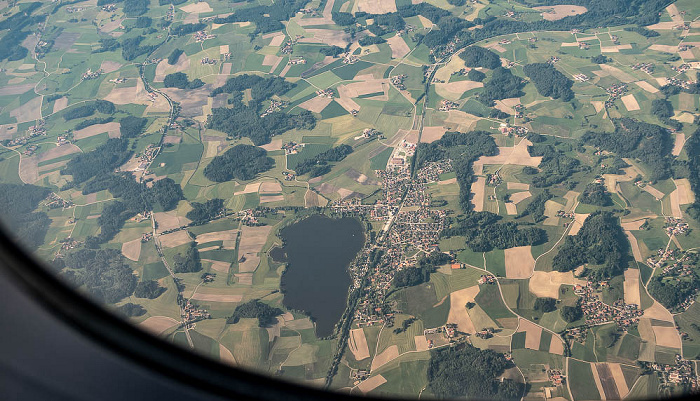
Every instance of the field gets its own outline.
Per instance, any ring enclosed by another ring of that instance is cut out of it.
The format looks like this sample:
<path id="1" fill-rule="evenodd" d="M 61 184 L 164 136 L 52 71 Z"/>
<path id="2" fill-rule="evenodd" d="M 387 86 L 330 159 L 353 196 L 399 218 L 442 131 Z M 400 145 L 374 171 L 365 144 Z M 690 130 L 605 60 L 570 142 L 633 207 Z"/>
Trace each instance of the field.
<path id="1" fill-rule="evenodd" d="M 657 375 L 639 375 L 638 361 L 674 364 L 677 352 L 687 361 L 700 356 L 700 313 L 694 295 L 672 313 L 648 292 L 650 280 L 676 273 L 666 267 L 679 261 L 677 252 L 655 266 L 664 253 L 698 249 L 696 123 L 700 117 L 696 74 L 700 57 L 700 7 L 690 0 L 667 3 L 611 0 L 609 14 L 584 3 L 418 0 L 257 1 L 252 3 L 188 0 L 178 2 L 36 3 L 0 1 L 0 155 L 0 212 L 14 234 L 82 291 L 99 297 L 146 331 L 220 361 L 286 379 L 356 395 L 433 398 L 438 395 L 427 374 L 435 349 L 463 343 L 512 355 L 514 363 L 502 377 L 526 381 L 524 400 L 653 398 L 659 395 Z M 283 284 L 289 262 L 280 230 L 319 212 L 328 217 L 358 219 L 366 245 L 342 267 L 343 290 L 311 301 L 322 309 L 335 296 L 346 297 L 336 317 L 319 316 L 287 306 L 293 289 Z M 588 290 L 618 314 L 636 305 L 642 312 L 622 331 L 610 316 L 569 321 L 563 307 L 576 305 Z M 585 229 L 586 219 L 601 212 L 610 225 Z M 551 384 L 546 369 L 561 369 L 567 378 L 563 385 Z M 327 337 L 315 332 L 325 318 L 337 325 Z M 685 266 L 682 280 L 694 280 L 698 270 Z M 95 258 L 86 270 L 74 256 Z M 571 340 L 579 326 L 587 340 Z M 589 240 L 596 246 L 571 248 Z M 598 253 L 615 245 L 614 255 Z M 227 319 L 241 309 L 246 317 Z"/>

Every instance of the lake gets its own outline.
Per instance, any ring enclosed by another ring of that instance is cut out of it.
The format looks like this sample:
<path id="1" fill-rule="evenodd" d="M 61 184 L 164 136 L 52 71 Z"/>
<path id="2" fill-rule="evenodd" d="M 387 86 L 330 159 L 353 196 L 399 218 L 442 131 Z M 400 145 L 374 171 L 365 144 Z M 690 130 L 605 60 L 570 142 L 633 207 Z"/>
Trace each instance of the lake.
<path id="1" fill-rule="evenodd" d="M 364 244 L 365 240 L 363 225 L 359 220 L 352 218 L 332 219 L 322 215 L 313 215 L 281 230 L 280 235 L 285 243 L 283 248 L 275 250 L 273 257 L 277 260 L 286 259 L 287 267 L 281 281 L 281 286 L 284 291 L 284 304 L 287 308 L 301 310 L 309 313 L 316 322 L 316 334 L 321 338 L 332 334 L 334 326 L 339 320 L 345 310 L 351 279 L 348 268 Z"/>

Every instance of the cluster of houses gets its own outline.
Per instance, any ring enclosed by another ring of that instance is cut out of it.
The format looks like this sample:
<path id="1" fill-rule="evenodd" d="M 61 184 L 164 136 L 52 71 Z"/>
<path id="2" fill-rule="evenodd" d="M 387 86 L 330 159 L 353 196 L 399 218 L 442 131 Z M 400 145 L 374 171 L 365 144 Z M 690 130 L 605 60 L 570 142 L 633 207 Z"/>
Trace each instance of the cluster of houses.
<path id="1" fill-rule="evenodd" d="M 316 91 L 316 95 L 319 97 L 332 99 L 334 97 L 334 93 L 333 89 L 329 88 L 327 89 L 320 89 Z"/>
<path id="2" fill-rule="evenodd" d="M 161 148 L 153 144 L 148 144 L 142 153 L 137 156 L 139 164 L 135 171 L 143 171 L 147 169 L 150 164 L 155 158 L 158 154 Z M 146 171 L 147 174 L 151 172 Z"/>
<path id="3" fill-rule="evenodd" d="M 283 171 L 282 174 L 285 181 L 294 181 L 296 177 L 296 175 L 292 172 L 287 171 Z"/>
<path id="4" fill-rule="evenodd" d="M 608 108 L 612 107 L 615 100 L 621 97 L 626 93 L 628 89 L 626 84 L 614 84 L 607 88 L 606 87 L 606 91 L 609 95 L 609 98 L 605 102 L 605 107 Z"/>
<path id="5" fill-rule="evenodd" d="M 153 239 L 153 233 L 151 232 L 146 232 L 148 233 L 143 233 L 141 238 L 141 242 L 144 243 L 148 242 Z"/>
<path id="6" fill-rule="evenodd" d="M 298 143 L 294 141 L 290 141 L 290 142 L 283 143 L 281 147 L 282 151 L 283 149 L 286 155 L 287 155 L 299 153 L 304 148 L 305 144 L 301 143 Z"/>
<path id="7" fill-rule="evenodd" d="M 672 70 L 677 71 L 675 72 L 682 73 L 688 71 L 691 67 L 691 65 L 687 63 L 682 63 L 681 65 L 677 66 L 671 66 Z"/>
<path id="8" fill-rule="evenodd" d="M 116 8 L 116 4 L 111 3 L 111 4 L 102 5 L 101 10 L 107 12 L 111 12 L 116 11 L 117 7 Z M 77 8 L 75 7 L 69 7 L 72 8 Z M 74 11 L 73 11 L 72 12 L 76 12 Z M 70 12 L 72 11 L 68 11 Z"/>
<path id="9" fill-rule="evenodd" d="M 648 258 L 647 262 L 650 267 L 663 269 L 658 275 L 666 280 L 670 280 L 679 284 L 682 280 L 691 280 L 691 282 L 697 282 L 698 278 L 695 270 L 697 265 L 698 257 L 696 253 L 682 253 L 676 250 L 667 250 L 659 249 L 657 253 L 659 259 L 657 261 L 652 257 Z M 697 288 L 683 300 L 674 308 L 674 312 L 681 312 L 687 310 L 694 302 L 698 292 Z"/>
<path id="10" fill-rule="evenodd" d="M 102 73 L 103 72 L 100 68 L 96 71 L 92 71 L 89 67 L 86 72 L 82 74 L 82 79 L 85 80 L 97 79 Z"/>
<path id="11" fill-rule="evenodd" d="M 681 385 L 686 386 L 690 393 L 694 393 L 699 390 L 700 380 L 695 373 L 694 363 L 681 357 L 680 355 L 676 354 L 675 359 L 677 364 L 673 365 L 650 362 L 641 362 L 645 370 L 655 372 L 660 380 L 662 388 L 674 385 L 677 386 Z"/>
<path id="12" fill-rule="evenodd" d="M 561 370 L 557 369 L 548 369 L 547 371 L 547 375 L 550 382 L 551 382 L 555 385 L 562 385 L 565 383 L 566 377 L 562 372 Z"/>
<path id="13" fill-rule="evenodd" d="M 117 77 L 119 78 L 111 79 L 110 78 L 109 82 L 117 84 L 120 84 L 126 82 L 126 78 L 122 77 Z"/>
<path id="14" fill-rule="evenodd" d="M 50 209 L 57 209 L 59 208 L 64 209 L 73 206 L 73 202 L 62 198 L 52 191 L 45 200 L 45 205 Z"/>
<path id="15" fill-rule="evenodd" d="M 274 112 L 277 112 L 282 110 L 282 108 L 286 107 L 288 103 L 285 101 L 270 99 L 270 104 L 265 111 L 261 114 L 261 118 L 266 116 Z"/>
<path id="16" fill-rule="evenodd" d="M 207 57 L 203 57 L 200 61 L 200 64 L 203 65 L 215 65 L 217 64 L 218 60 Z"/>
<path id="17" fill-rule="evenodd" d="M 301 65 L 306 64 L 306 60 L 302 57 L 301 56 L 297 56 L 295 57 L 290 57 L 287 64 L 290 65 Z"/>
<path id="18" fill-rule="evenodd" d="M 584 74 L 580 73 L 573 76 L 575 80 L 581 82 L 585 82 L 589 80 L 591 78 Z"/>
<path id="19" fill-rule="evenodd" d="M 407 76 L 404 74 L 398 74 L 400 75 L 392 76 L 390 79 L 391 83 L 398 89 L 401 90 L 405 90 L 406 88 L 404 81 Z"/>
<path id="20" fill-rule="evenodd" d="M 688 224 L 681 218 L 676 218 L 668 216 L 665 219 L 665 224 L 664 229 L 669 236 L 674 235 L 687 235 L 689 228 Z"/>
<path id="21" fill-rule="evenodd" d="M 605 303 L 600 300 L 598 291 L 596 291 L 597 287 L 608 287 L 607 281 L 602 281 L 599 283 L 595 283 L 588 281 L 586 285 L 575 284 L 574 289 L 574 293 L 582 298 L 579 300 L 580 305 L 585 317 L 586 324 L 592 326 L 610 322 L 614 322 L 620 327 L 625 330 L 631 327 L 636 326 L 643 311 L 638 308 L 638 305 L 632 304 L 627 304 L 621 299 L 616 300 L 612 306 Z"/>
<path id="22" fill-rule="evenodd" d="M 507 123 L 500 123 L 498 129 L 502 134 L 507 135 L 515 135 L 519 137 L 522 137 L 528 134 L 529 130 L 523 126 L 513 126 Z"/>
<path id="23" fill-rule="evenodd" d="M 455 102 L 449 100 L 443 99 L 442 101 L 441 99 L 439 110 L 442 111 L 447 111 L 459 108 L 459 104 Z"/>
<path id="24" fill-rule="evenodd" d="M 387 169 L 395 172 L 408 171 L 410 168 L 408 161 L 408 159 L 414 155 L 417 145 L 416 143 L 409 142 L 403 139 L 400 144 L 396 147 L 391 156 L 387 165 Z"/>
<path id="25" fill-rule="evenodd" d="M 360 59 L 359 56 L 347 53 L 343 58 L 342 61 L 343 64 L 347 64 L 349 65 L 357 63 Z"/>
<path id="26" fill-rule="evenodd" d="M 209 39 L 217 38 L 215 37 L 217 36 L 212 34 L 202 30 L 203 31 L 198 31 L 193 34 L 193 39 L 194 37 L 195 42 L 199 43 Z"/>
<path id="27" fill-rule="evenodd" d="M 654 72 L 655 66 L 653 63 L 647 63 L 649 62 L 645 63 L 638 63 L 631 66 L 632 70 L 640 70 L 648 74 L 652 74 Z"/>
<path id="28" fill-rule="evenodd" d="M 203 309 L 187 300 L 183 306 L 181 310 L 181 316 L 183 320 L 183 325 L 188 329 L 194 328 L 194 323 L 203 320 L 212 318 L 210 314 L 206 309 Z"/>

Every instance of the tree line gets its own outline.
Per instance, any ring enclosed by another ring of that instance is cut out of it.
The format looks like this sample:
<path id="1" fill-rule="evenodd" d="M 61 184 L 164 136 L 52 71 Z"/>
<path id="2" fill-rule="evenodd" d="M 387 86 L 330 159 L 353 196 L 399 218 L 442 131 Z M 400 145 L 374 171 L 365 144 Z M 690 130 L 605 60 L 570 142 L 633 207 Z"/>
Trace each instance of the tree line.
<path id="1" fill-rule="evenodd" d="M 0 183 L 0 213 L 2 225 L 7 229 L 10 235 L 29 250 L 34 250 L 42 245 L 51 222 L 46 212 L 35 211 L 41 201 L 47 197 L 51 191 L 47 188 L 26 184 L 20 184 Z"/>
<path id="2" fill-rule="evenodd" d="M 295 166 L 295 170 L 298 175 L 303 175 L 309 173 L 310 178 L 315 178 L 330 172 L 331 168 L 330 162 L 337 162 L 343 160 L 348 155 L 353 152 L 353 148 L 351 146 L 343 144 L 323 152 L 311 158 L 305 160 Z"/>

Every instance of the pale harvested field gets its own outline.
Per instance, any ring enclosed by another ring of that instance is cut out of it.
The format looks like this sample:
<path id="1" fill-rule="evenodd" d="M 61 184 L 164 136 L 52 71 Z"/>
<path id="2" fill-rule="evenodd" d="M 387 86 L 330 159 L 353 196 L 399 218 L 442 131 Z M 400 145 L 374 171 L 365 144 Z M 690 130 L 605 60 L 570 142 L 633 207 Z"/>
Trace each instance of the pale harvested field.
<path id="1" fill-rule="evenodd" d="M 167 59 L 161 60 L 156 67 L 156 71 L 154 79 L 154 82 L 163 82 L 164 78 L 168 73 L 181 72 L 186 72 L 190 67 L 190 61 L 186 54 L 182 53 L 174 65 L 169 65 Z"/>
<path id="2" fill-rule="evenodd" d="M 510 190 L 520 190 L 527 191 L 530 189 L 530 185 L 525 183 L 513 182 L 507 182 L 507 189 Z"/>
<path id="3" fill-rule="evenodd" d="M 449 83 L 436 83 L 435 86 L 436 93 L 441 96 L 449 100 L 456 101 L 461 98 L 464 93 L 469 90 L 483 87 L 483 83 L 481 82 L 470 81 L 461 81 Z"/>
<path id="4" fill-rule="evenodd" d="M 353 12 L 366 12 L 370 14 L 384 14 L 398 11 L 397 10 L 395 0 L 357 0 L 353 8 Z"/>
<path id="5" fill-rule="evenodd" d="M 483 211 L 484 200 L 485 196 L 485 186 L 486 182 L 484 177 L 477 177 L 475 181 L 471 185 L 471 191 L 473 195 L 471 200 L 474 206 L 474 211 L 478 212 Z"/>
<path id="6" fill-rule="evenodd" d="M 274 66 L 278 64 L 282 58 L 278 56 L 274 55 L 265 55 L 262 64 L 264 66 Z"/>
<path id="7" fill-rule="evenodd" d="M 81 152 L 80 148 L 72 144 L 57 146 L 39 155 L 38 160 L 40 162 L 46 161 L 65 156 L 70 154 L 77 153 Z"/>
<path id="8" fill-rule="evenodd" d="M 674 53 L 678 52 L 678 46 L 670 45 L 666 45 L 654 44 L 649 47 L 650 51 L 651 50 L 668 53 Z"/>
<path id="9" fill-rule="evenodd" d="M 644 90 L 650 93 L 657 93 L 660 91 L 659 90 L 648 82 L 646 81 L 639 81 L 635 82 L 635 84 Z"/>
<path id="10" fill-rule="evenodd" d="M 639 269 L 633 269 L 629 268 L 624 271 L 624 302 L 627 304 L 634 304 L 640 306 L 641 304 L 639 279 Z"/>
<path id="11" fill-rule="evenodd" d="M 642 189 L 652 195 L 655 199 L 660 200 L 665 196 L 665 194 L 659 190 L 655 188 L 649 184 L 646 184 Z"/>
<path id="12" fill-rule="evenodd" d="M 43 96 L 38 96 L 33 98 L 16 109 L 12 110 L 9 114 L 17 119 L 16 123 L 21 123 L 33 121 L 41 119 L 41 107 L 43 100 Z"/>
<path id="13" fill-rule="evenodd" d="M 159 335 L 170 328 L 174 326 L 179 324 L 180 322 L 172 318 L 164 316 L 153 316 L 148 318 L 139 324 L 139 327 L 155 335 Z"/>
<path id="14" fill-rule="evenodd" d="M 553 335 L 551 339 L 549 350 L 549 354 L 550 353 L 558 355 L 563 355 L 564 351 L 564 345 L 560 338 L 554 335 Z"/>
<path id="15" fill-rule="evenodd" d="M 517 332 L 526 332 L 525 348 L 535 350 L 539 350 L 542 328 L 527 320 L 519 317 Z"/>
<path id="16" fill-rule="evenodd" d="M 476 330 L 465 306 L 467 302 L 474 302 L 474 299 L 479 292 L 479 285 L 452 292 L 450 295 L 450 310 L 448 316 L 447 322 L 457 324 L 458 330 L 465 333 L 473 334 Z"/>
<path id="17" fill-rule="evenodd" d="M 261 194 L 260 197 L 260 203 L 280 202 L 285 200 L 284 195 L 278 194 L 280 195 L 269 195 Z"/>
<path id="18" fill-rule="evenodd" d="M 409 47 L 404 40 L 403 37 L 397 35 L 387 39 L 387 43 L 388 43 L 391 49 L 392 54 L 392 58 L 399 59 L 403 57 L 411 51 Z"/>
<path id="19" fill-rule="evenodd" d="M 338 86 L 338 92 L 340 97 L 356 98 L 360 96 L 380 92 L 384 92 L 388 91 L 388 84 L 386 80 L 382 79 L 372 79 Z"/>
<path id="20" fill-rule="evenodd" d="M 77 140 L 86 138 L 94 136 L 103 133 L 108 133 L 109 138 L 119 138 L 121 134 L 120 133 L 120 122 L 111 122 L 104 124 L 97 124 L 78 130 L 73 133 L 75 139 Z"/>
<path id="21" fill-rule="evenodd" d="M 457 184 L 457 180 L 456 177 L 453 177 L 453 178 L 445 180 L 440 181 L 439 180 L 438 185 L 442 185 Z"/>
<path id="22" fill-rule="evenodd" d="M 625 233 L 630 243 L 630 244 L 635 261 L 639 262 L 643 262 L 644 260 L 641 253 L 636 237 L 629 231 L 625 231 Z"/>
<path id="23" fill-rule="evenodd" d="M 522 192 L 518 192 L 510 195 L 510 199 L 512 203 L 517 204 L 528 198 L 532 196 L 532 194 L 528 191 L 524 191 Z"/>
<path id="24" fill-rule="evenodd" d="M 550 199 L 545 202 L 545 208 L 544 215 L 549 218 L 556 219 L 558 219 L 557 215 L 558 211 L 563 210 L 565 210 L 565 206 Z"/>
<path id="25" fill-rule="evenodd" d="M 444 123 L 452 125 L 453 123 L 455 129 L 461 132 L 467 132 L 471 130 L 471 126 L 472 128 L 480 118 L 462 111 L 458 110 L 451 110 L 448 112 L 448 116 Z"/>
<path id="26" fill-rule="evenodd" d="M 235 276 L 238 280 L 237 282 L 242 285 L 252 285 L 253 283 L 253 273 L 237 273 L 239 274 L 235 274 Z"/>
<path id="27" fill-rule="evenodd" d="M 680 13 L 675 4 L 672 4 L 667 7 L 666 6 L 666 10 L 673 21 L 674 23 L 678 24 L 682 24 L 684 23 L 684 19 L 682 15 L 680 15 Z"/>
<path id="28" fill-rule="evenodd" d="M 575 218 L 573 222 L 571 224 L 570 229 L 568 233 L 568 235 L 576 235 L 582 227 L 583 223 L 588 216 L 590 214 L 575 213 Z"/>
<path id="29" fill-rule="evenodd" d="M 150 105 L 152 103 L 143 85 L 143 82 L 139 79 L 136 86 L 121 88 L 114 87 L 104 98 L 104 100 L 108 100 L 117 105 L 123 105 L 137 103 L 135 104 Z"/>
<path id="30" fill-rule="evenodd" d="M 221 344 L 219 344 L 219 353 L 220 361 L 224 363 L 225 364 L 232 365 L 236 365 L 236 361 L 233 355 L 230 350 Z"/>
<path id="31" fill-rule="evenodd" d="M 259 263 L 260 259 L 259 253 L 261 252 L 262 247 L 265 243 L 272 227 L 270 226 L 263 226 L 255 227 L 243 226 L 241 229 L 241 238 L 239 243 L 238 258 L 243 256 L 247 259 L 244 262 L 239 264 L 239 271 L 243 273 L 247 273 L 255 271 Z"/>
<path id="32" fill-rule="evenodd" d="M 20 156 L 19 171 L 19 177 L 24 183 L 31 184 L 37 181 L 39 178 L 38 157 L 24 157 Z"/>
<path id="33" fill-rule="evenodd" d="M 632 49 L 632 46 L 629 44 L 623 44 L 625 45 L 604 46 L 601 47 L 601 53 L 619 53 L 620 50 L 625 50 Z"/>
<path id="34" fill-rule="evenodd" d="M 269 152 L 272 151 L 281 149 L 282 146 L 284 141 L 281 139 L 275 139 L 270 142 L 270 143 L 264 145 L 258 146 Z"/>
<path id="35" fill-rule="evenodd" d="M 357 110 L 358 112 L 361 108 L 361 106 L 359 105 L 354 101 L 351 98 L 342 96 L 338 99 L 335 99 L 337 103 L 339 103 L 346 111 L 350 112 L 353 110 Z"/>
<path id="36" fill-rule="evenodd" d="M 383 384 L 387 382 L 387 381 L 381 374 L 370 377 L 357 385 L 357 389 L 363 393 L 367 393 L 375 389 Z"/>
<path id="37" fill-rule="evenodd" d="M 524 279 L 530 277 L 533 273 L 535 265 L 535 261 L 531 252 L 531 246 L 521 246 L 519 247 L 508 248 L 504 250 L 505 258 L 506 277 L 510 279 Z"/>
<path id="38" fill-rule="evenodd" d="M 350 41 L 350 36 L 343 31 L 340 31 L 328 29 L 306 29 L 306 33 L 313 35 L 313 37 L 306 37 L 299 40 L 300 43 L 323 43 L 340 47 L 345 48 Z"/>
<path id="39" fill-rule="evenodd" d="M 243 296 L 239 294 L 203 294 L 198 292 L 193 297 L 192 295 L 191 299 L 202 301 L 212 302 L 233 303 L 237 303 L 242 301 Z"/>
<path id="40" fill-rule="evenodd" d="M 238 230 L 232 229 L 232 230 L 204 233 L 197 236 L 196 241 L 198 243 L 205 243 L 215 241 L 235 241 L 238 237 Z"/>
<path id="41" fill-rule="evenodd" d="M 181 230 L 175 232 L 159 236 L 159 239 L 162 246 L 166 248 L 171 248 L 186 244 L 193 241 L 189 235 L 186 230 Z"/>
<path id="42" fill-rule="evenodd" d="M 140 256 L 141 248 L 142 243 L 140 238 L 127 242 L 123 243 L 121 250 L 122 254 L 128 259 L 134 261 L 138 261 Z"/>
<path id="43" fill-rule="evenodd" d="M 351 330 L 349 339 L 348 346 L 353 355 L 356 361 L 360 361 L 370 357 L 370 354 L 365 334 L 363 328 L 360 328 Z"/>
<path id="44" fill-rule="evenodd" d="M 66 108 L 68 104 L 68 98 L 66 97 L 62 97 L 58 99 L 54 102 L 53 114 L 54 113 L 56 113 Z"/>
<path id="45" fill-rule="evenodd" d="M 262 182 L 260 186 L 259 191 L 261 194 L 266 193 L 278 193 L 282 191 L 282 188 L 280 183 L 276 181 L 273 182 L 269 181 L 265 181 L 267 182 Z"/>
<path id="46" fill-rule="evenodd" d="M 260 185 L 259 181 L 258 183 L 251 183 L 247 184 L 243 191 L 235 192 L 234 195 L 238 195 L 252 193 L 257 193 L 259 189 Z"/>
<path id="47" fill-rule="evenodd" d="M 675 218 L 681 218 L 683 217 L 682 212 L 680 205 L 680 192 L 678 188 L 677 189 L 673 191 L 670 195 L 671 211 L 671 215 Z"/>
<path id="48" fill-rule="evenodd" d="M 121 68 L 122 64 L 114 61 L 104 60 L 101 64 L 100 69 L 105 73 L 110 73 L 116 71 L 120 68 Z"/>
<path id="49" fill-rule="evenodd" d="M 442 137 L 447 130 L 443 127 L 439 127 L 435 126 L 436 127 L 424 127 L 421 135 L 420 142 L 425 143 L 431 143 L 442 138 Z"/>
<path id="50" fill-rule="evenodd" d="M 607 399 L 606 396 L 598 370 L 596 368 L 596 364 L 592 363 L 589 363 L 597 390 L 601 398 L 601 400 L 605 401 Z"/>
<path id="51" fill-rule="evenodd" d="M 373 371 L 387 363 L 393 360 L 399 356 L 399 353 L 397 345 L 392 345 L 374 357 L 372 361 L 370 371 Z"/>
<path id="52" fill-rule="evenodd" d="M 573 47 L 578 46 L 578 42 L 569 42 L 565 43 L 561 43 L 561 47 Z"/>
<path id="53" fill-rule="evenodd" d="M 523 139 L 518 144 L 513 147 L 498 147 L 499 151 L 498 155 L 494 156 L 482 156 L 475 162 L 484 165 L 488 164 L 495 165 L 509 164 L 536 167 L 540 164 L 542 157 L 531 157 L 527 149 L 528 146 L 533 145 L 530 141 Z"/>
<path id="54" fill-rule="evenodd" d="M 681 340 L 678 332 L 676 328 L 672 327 L 652 326 L 655 336 L 657 345 L 667 347 L 679 349 L 681 348 Z"/>
<path id="55" fill-rule="evenodd" d="M 175 211 L 168 212 L 158 212 L 153 214 L 154 218 L 158 225 L 158 229 L 161 231 L 165 231 L 185 225 L 190 223 L 191 221 L 184 217 L 177 216 Z"/>
<path id="56" fill-rule="evenodd" d="M 121 25 L 124 20 L 123 18 L 118 18 L 118 19 L 106 23 L 99 27 L 99 30 L 106 33 L 111 32 L 115 30 Z M 121 34 L 124 32 L 119 32 L 117 33 Z M 118 34 L 116 33 L 111 36 Z"/>
<path id="57" fill-rule="evenodd" d="M 326 97 L 318 97 L 318 96 L 299 104 L 299 107 L 310 111 L 315 113 L 319 113 L 333 101 L 333 99 Z"/>
<path id="58" fill-rule="evenodd" d="M 673 317 L 671 313 L 664 307 L 659 303 L 655 301 L 652 306 L 644 310 L 643 317 L 651 319 L 662 320 L 672 323 L 675 325 Z"/>
<path id="59" fill-rule="evenodd" d="M 608 73 L 623 82 L 628 83 L 636 81 L 636 79 L 630 75 L 613 66 L 605 64 L 601 64 L 600 66 L 602 70 Z"/>
<path id="60" fill-rule="evenodd" d="M 415 336 L 414 339 L 416 346 L 416 351 L 426 351 L 429 349 L 429 345 L 427 339 L 425 335 L 418 335 L 420 336 Z"/>
<path id="61" fill-rule="evenodd" d="M 281 46 L 284 41 L 285 37 L 284 33 L 273 37 L 272 38 L 268 46 L 277 47 Z"/>
<path id="62" fill-rule="evenodd" d="M 203 13 L 212 12 L 213 10 L 209 5 L 208 3 L 204 1 L 200 1 L 199 3 L 189 4 L 179 8 L 183 11 L 187 13 Z"/>
<path id="63" fill-rule="evenodd" d="M 625 106 L 628 111 L 633 111 L 640 110 L 640 107 L 636 99 L 633 94 L 631 94 L 621 97 L 621 99 Z"/>
<path id="64" fill-rule="evenodd" d="M 602 101 L 591 101 L 591 103 L 593 106 L 597 114 L 598 113 L 604 109 L 604 102 Z"/>
<path id="65" fill-rule="evenodd" d="M 230 48 L 229 45 L 221 45 L 219 46 L 220 54 L 222 55 L 230 52 Z"/>
<path id="66" fill-rule="evenodd" d="M 579 284 L 584 285 L 586 281 L 574 277 L 573 271 L 565 272 L 560 272 L 554 271 L 548 272 L 538 271 L 534 271 L 529 282 L 529 291 L 539 297 L 548 297 L 557 299 L 559 296 L 559 289 L 562 284 L 570 285 Z"/>
<path id="67" fill-rule="evenodd" d="M 285 321 L 285 326 L 293 330 L 302 330 L 314 328 L 314 325 L 309 318 L 303 318 L 299 319 L 294 319 L 289 321 Z"/>
<path id="68" fill-rule="evenodd" d="M 573 5 L 557 5 L 553 6 L 548 6 L 534 7 L 534 9 L 538 10 L 543 12 L 542 16 L 545 20 L 552 21 L 558 20 L 570 16 L 579 15 L 587 12 L 588 11 L 586 7 Z"/>
<path id="69" fill-rule="evenodd" d="M 626 397 L 629 392 L 629 388 L 628 387 L 623 373 L 621 367 L 620 363 L 608 363 L 610 370 L 611 375 L 615 382 L 620 398 L 623 399 Z"/>
<path id="70" fill-rule="evenodd" d="M 684 178 L 685 179 L 673 179 L 675 185 L 676 185 L 678 193 L 678 201 L 680 205 L 683 205 L 692 203 L 696 200 L 691 188 L 689 180 Z"/>
<path id="71" fill-rule="evenodd" d="M 18 95 L 26 92 L 34 88 L 35 84 L 31 83 L 16 85 L 9 85 L 0 87 L 0 96 Z"/>
<path id="72" fill-rule="evenodd" d="M 454 73 L 462 69 L 466 69 L 468 73 L 472 69 L 465 66 L 464 60 L 456 56 L 450 58 L 449 62 L 440 68 L 438 70 L 435 74 L 435 79 L 444 82 L 448 82 L 453 74 Z"/>
<path id="73" fill-rule="evenodd" d="M 517 210 L 517 206 L 513 203 L 505 203 L 506 211 L 508 215 L 516 215 L 518 214 Z"/>
<path id="74" fill-rule="evenodd" d="M 681 155 L 680 154 L 685 143 L 686 137 L 685 139 L 685 134 L 681 133 L 677 133 L 675 136 L 674 146 L 672 151 L 672 155 L 675 156 Z"/>
<path id="75" fill-rule="evenodd" d="M 228 272 L 231 263 L 225 262 L 206 259 L 202 259 L 202 261 L 211 263 L 211 268 L 217 272 L 226 273 Z"/>

